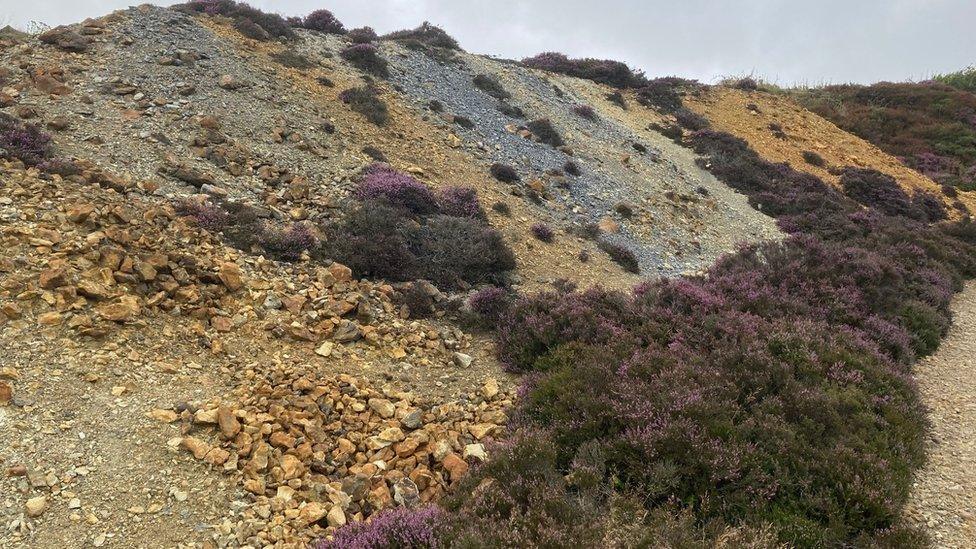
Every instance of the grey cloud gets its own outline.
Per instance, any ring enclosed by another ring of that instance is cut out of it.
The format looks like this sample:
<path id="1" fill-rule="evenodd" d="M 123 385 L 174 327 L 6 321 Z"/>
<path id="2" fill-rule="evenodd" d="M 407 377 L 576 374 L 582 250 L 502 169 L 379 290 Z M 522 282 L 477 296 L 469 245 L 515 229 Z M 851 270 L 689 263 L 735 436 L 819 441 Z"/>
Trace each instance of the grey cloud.
<path id="1" fill-rule="evenodd" d="M 971 0 L 821 0 L 813 3 L 787 0 L 606 0 L 602 1 L 544 0 L 525 2 L 510 0 L 338 0 L 323 2 L 304 0 L 254 0 L 251 5 L 289 15 L 306 13 L 325 5 L 350 27 L 369 25 L 382 32 L 414 26 L 426 19 L 443 26 L 469 51 L 519 58 L 550 49 L 574 55 L 620 59 L 653 75 L 675 74 L 710 82 L 722 76 L 754 73 L 784 84 L 919 79 L 935 73 L 955 70 L 976 62 L 976 36 L 971 27 L 976 18 L 976 3 Z M 125 0 L 43 0 L 39 2 L 0 0 L 0 18 L 22 26 L 31 18 L 53 24 L 76 21 L 126 6 Z"/>

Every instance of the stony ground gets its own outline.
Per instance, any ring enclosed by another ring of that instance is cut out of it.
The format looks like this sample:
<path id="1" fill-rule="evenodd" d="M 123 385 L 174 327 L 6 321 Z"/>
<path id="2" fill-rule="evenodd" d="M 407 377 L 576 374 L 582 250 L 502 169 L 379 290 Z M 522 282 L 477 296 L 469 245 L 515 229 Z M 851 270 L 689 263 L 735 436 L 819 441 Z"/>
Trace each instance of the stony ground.
<path id="1" fill-rule="evenodd" d="M 936 354 L 920 362 L 916 367 L 916 376 L 923 400 L 929 408 L 932 425 L 928 464 L 917 476 L 907 515 L 921 524 L 929 533 L 935 546 L 941 548 L 957 548 L 976 547 L 976 422 L 976 319 L 976 283 L 970 282 L 953 304 L 954 324 Z"/>

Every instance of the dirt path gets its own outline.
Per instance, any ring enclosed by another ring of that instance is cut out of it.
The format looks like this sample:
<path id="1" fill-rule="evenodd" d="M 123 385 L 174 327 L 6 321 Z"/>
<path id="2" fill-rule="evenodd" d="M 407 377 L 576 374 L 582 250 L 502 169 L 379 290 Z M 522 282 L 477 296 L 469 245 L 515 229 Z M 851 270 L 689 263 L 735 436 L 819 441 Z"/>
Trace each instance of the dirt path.
<path id="1" fill-rule="evenodd" d="M 935 547 L 955 548 L 976 547 L 976 283 L 971 282 L 953 303 L 954 324 L 937 353 L 917 365 L 917 378 L 923 400 L 930 409 L 932 428 L 929 463 L 918 475 L 907 511 L 908 515 L 921 523 L 929 533 Z"/>

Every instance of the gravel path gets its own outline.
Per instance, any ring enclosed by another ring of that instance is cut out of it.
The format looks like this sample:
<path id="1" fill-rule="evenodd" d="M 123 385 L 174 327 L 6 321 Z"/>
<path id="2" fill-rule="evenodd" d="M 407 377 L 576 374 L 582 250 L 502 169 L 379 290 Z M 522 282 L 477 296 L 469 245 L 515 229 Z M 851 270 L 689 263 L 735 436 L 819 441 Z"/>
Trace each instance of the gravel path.
<path id="1" fill-rule="evenodd" d="M 906 514 L 920 523 L 930 534 L 934 547 L 945 548 L 976 547 L 976 441 L 976 318 L 976 282 L 970 282 L 962 293 L 957 296 L 953 306 L 954 323 L 947 337 L 936 354 L 920 362 L 917 367 L 918 384 L 924 402 L 929 407 L 932 425 L 929 462 L 918 474 Z"/>

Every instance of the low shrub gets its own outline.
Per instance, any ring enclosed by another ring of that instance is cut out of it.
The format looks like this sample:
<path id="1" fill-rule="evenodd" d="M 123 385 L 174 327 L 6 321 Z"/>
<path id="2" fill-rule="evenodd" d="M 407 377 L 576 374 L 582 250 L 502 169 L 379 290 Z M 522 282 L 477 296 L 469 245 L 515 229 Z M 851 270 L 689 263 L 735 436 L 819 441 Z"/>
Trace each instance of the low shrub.
<path id="1" fill-rule="evenodd" d="M 440 212 L 448 216 L 472 218 L 483 218 L 485 214 L 480 205 L 475 189 L 468 187 L 450 186 L 443 189 L 438 193 L 437 200 Z"/>
<path id="2" fill-rule="evenodd" d="M 571 161 L 567 161 L 563 166 L 563 171 L 568 175 L 572 176 L 577 177 L 581 175 L 581 171 L 579 167 L 575 162 Z"/>
<path id="3" fill-rule="evenodd" d="M 924 221 L 935 222 L 947 219 L 948 215 L 943 201 L 938 197 L 931 193 L 924 191 L 916 191 L 912 198 L 912 207 L 918 214 L 920 219 Z"/>
<path id="4" fill-rule="evenodd" d="M 379 96 L 376 88 L 368 85 L 361 87 L 348 89 L 340 93 L 339 97 L 341 101 L 349 105 L 352 110 L 362 115 L 369 121 L 379 126 L 385 125 L 389 120 L 389 114 L 388 107 Z"/>
<path id="5" fill-rule="evenodd" d="M 499 112 L 506 116 L 513 118 L 520 119 L 525 118 L 526 114 L 520 107 L 512 105 L 505 101 L 499 101 L 497 105 Z"/>
<path id="6" fill-rule="evenodd" d="M 428 109 L 435 113 L 440 113 L 444 112 L 444 105 L 440 101 L 436 100 L 431 100 L 428 104 Z"/>
<path id="7" fill-rule="evenodd" d="M 522 60 L 522 65 L 530 68 L 572 76 L 620 88 L 639 87 L 647 81 L 642 72 L 635 71 L 622 62 L 589 58 L 583 59 L 572 59 L 563 54 L 554 52 L 546 52 Z"/>
<path id="8" fill-rule="evenodd" d="M 219 15 L 227 17 L 233 20 L 235 29 L 249 37 L 260 40 L 268 40 L 272 38 L 287 40 L 296 40 L 297 36 L 291 26 L 284 18 L 277 14 L 263 12 L 244 3 L 230 0 L 195 0 L 175 6 L 179 10 L 191 13 L 203 13 L 209 15 Z"/>
<path id="9" fill-rule="evenodd" d="M 533 224 L 530 228 L 530 231 L 535 238 L 546 243 L 552 243 L 554 240 L 554 231 L 547 225 L 541 222 Z"/>
<path id="10" fill-rule="evenodd" d="M 822 156 L 817 153 L 813 151 L 803 151 L 802 155 L 805 162 L 813 166 L 823 168 L 827 165 L 826 160 Z"/>
<path id="11" fill-rule="evenodd" d="M 863 205 L 874 208 L 887 215 L 901 216 L 919 218 L 908 195 L 891 176 L 871 169 L 847 167 L 842 173 L 840 181 L 845 193 L 850 197 Z"/>
<path id="12" fill-rule="evenodd" d="M 614 91 L 605 95 L 605 98 L 612 103 L 618 106 L 622 109 L 627 110 L 628 108 L 626 101 L 622 93 L 618 91 Z"/>
<path id="13" fill-rule="evenodd" d="M 360 201 L 377 200 L 382 200 L 395 207 L 403 209 L 415 215 L 428 215 L 440 212 L 434 193 L 427 186 L 408 175 L 383 164 L 373 164 L 366 169 L 365 173 L 354 194 Z"/>
<path id="14" fill-rule="evenodd" d="M 292 50 L 288 49 L 278 53 L 274 53 L 270 55 L 273 60 L 286 67 L 304 70 L 312 69 L 317 65 L 306 57 Z"/>
<path id="15" fill-rule="evenodd" d="M 368 522 L 354 522 L 337 532 L 333 539 L 321 542 L 316 549 L 380 549 L 403 548 L 432 548 L 440 546 L 440 541 L 443 535 L 441 531 L 447 523 L 447 514 L 434 504 L 416 509 L 399 508 L 384 511 L 372 516 Z"/>
<path id="16" fill-rule="evenodd" d="M 579 105 L 573 108 L 574 114 L 588 120 L 593 121 L 597 120 L 597 115 L 595 110 L 591 106 L 587 105 Z"/>
<path id="17" fill-rule="evenodd" d="M 350 30 L 347 35 L 350 40 L 355 44 L 370 44 L 375 42 L 379 39 L 377 33 L 370 27 L 366 26 Z"/>
<path id="18" fill-rule="evenodd" d="M 500 282 L 515 265 L 514 256 L 497 231 L 489 227 L 472 189 L 449 187 L 438 196 L 409 176 L 385 166 L 373 166 L 368 169 L 355 194 L 359 203 L 342 219 L 323 228 L 326 238 L 317 253 L 322 258 L 338 261 L 350 267 L 357 276 L 381 278 L 393 281 L 429 280 L 443 288 L 460 288 L 475 284 Z"/>
<path id="19" fill-rule="evenodd" d="M 7 159 L 19 160 L 28 166 L 35 166 L 48 158 L 51 152 L 51 137 L 35 125 L 23 122 L 7 114 L 0 112 L 0 157 Z"/>
<path id="20" fill-rule="evenodd" d="M 750 77 L 745 77 L 734 81 L 731 85 L 733 88 L 745 91 L 757 91 L 759 88 L 759 84 L 754 78 Z"/>
<path id="21" fill-rule="evenodd" d="M 298 260 L 303 252 L 313 250 L 318 244 L 318 240 L 306 224 L 294 224 L 284 229 L 271 226 L 266 224 L 258 237 L 258 241 L 262 248 L 273 258 L 284 261 L 293 261 Z"/>
<path id="22" fill-rule="evenodd" d="M 675 119 L 679 126 L 690 131 L 697 131 L 705 129 L 709 126 L 709 122 L 702 116 L 684 107 L 681 107 L 675 110 L 674 115 Z"/>
<path id="23" fill-rule="evenodd" d="M 610 258 L 628 272 L 636 274 L 640 273 L 639 263 L 633 251 L 625 246 L 620 244 L 602 240 L 599 244 L 600 249 L 607 253 Z"/>
<path id="24" fill-rule="evenodd" d="M 470 130 L 475 128 L 475 124 L 470 118 L 463 116 L 459 115 L 455 115 L 452 117 L 454 123 L 463 128 Z"/>
<path id="25" fill-rule="evenodd" d="M 424 288 L 424 284 L 414 283 L 408 283 L 398 291 L 394 300 L 396 304 L 407 309 L 409 318 L 419 319 L 428 318 L 434 314 L 435 310 L 434 300 Z"/>
<path id="26" fill-rule="evenodd" d="M 654 108 L 664 113 L 673 113 L 682 106 L 681 94 L 689 91 L 696 90 L 702 86 L 698 82 L 675 77 L 664 77 L 647 81 L 641 87 L 636 90 L 637 101 L 642 105 Z"/>
<path id="27" fill-rule="evenodd" d="M 510 309 L 513 303 L 512 296 L 505 289 L 495 286 L 489 286 L 479 290 L 470 296 L 468 300 L 468 304 L 472 311 L 478 315 L 484 323 L 494 324 L 502 320 Z"/>
<path id="28" fill-rule="evenodd" d="M 344 26 L 329 10 L 321 9 L 310 13 L 303 19 L 302 24 L 303 28 L 329 34 L 334 34 L 341 35 L 346 33 Z"/>
<path id="29" fill-rule="evenodd" d="M 402 30 L 391 33 L 383 37 L 383 39 L 405 42 L 411 42 L 432 48 L 461 51 L 461 49 L 457 41 L 448 34 L 441 28 L 425 21 L 421 26 L 411 30 Z"/>
<path id="30" fill-rule="evenodd" d="M 934 75 L 932 79 L 962 91 L 976 94 L 976 66 L 971 66 L 965 69 L 951 73 Z"/>
<path id="31" fill-rule="evenodd" d="M 362 152 L 373 160 L 378 163 L 386 163 L 387 159 L 382 151 L 375 147 L 371 146 L 366 146 L 361 149 Z"/>
<path id="32" fill-rule="evenodd" d="M 495 212 L 506 217 L 511 215 L 511 210 L 509 206 L 504 202 L 499 201 L 492 204 L 491 209 Z"/>
<path id="33" fill-rule="evenodd" d="M 512 183 L 520 181 L 521 179 L 517 171 L 512 167 L 508 165 L 500 163 L 493 163 L 490 168 L 491 175 L 497 180 L 506 183 Z"/>
<path id="34" fill-rule="evenodd" d="M 331 88 L 335 87 L 334 82 L 329 78 L 323 75 L 316 77 L 316 81 L 322 86 Z"/>
<path id="35" fill-rule="evenodd" d="M 386 60 L 379 55 L 378 50 L 373 44 L 355 44 L 345 48 L 340 53 L 341 57 L 355 67 L 367 73 L 378 77 L 385 78 L 389 76 L 388 64 Z"/>
<path id="36" fill-rule="evenodd" d="M 538 119 L 528 123 L 527 127 L 541 142 L 554 147 L 559 147 L 565 144 L 563 139 L 549 119 Z"/>
<path id="37" fill-rule="evenodd" d="M 512 95 L 508 92 L 507 92 L 497 78 L 493 76 L 485 74 L 478 74 L 473 78 L 473 82 L 476 87 L 492 97 L 501 100 L 509 99 Z"/>

